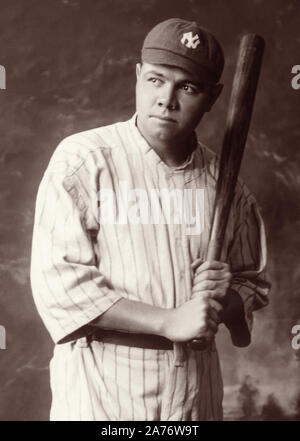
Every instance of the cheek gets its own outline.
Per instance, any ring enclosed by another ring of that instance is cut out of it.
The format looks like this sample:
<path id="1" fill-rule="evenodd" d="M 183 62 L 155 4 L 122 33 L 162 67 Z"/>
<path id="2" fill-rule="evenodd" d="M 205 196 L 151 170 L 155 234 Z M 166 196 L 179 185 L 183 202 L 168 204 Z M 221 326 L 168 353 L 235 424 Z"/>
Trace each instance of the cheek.
<path id="1" fill-rule="evenodd" d="M 199 109 L 198 107 L 188 106 L 182 111 L 182 120 L 186 126 L 192 127 L 196 126 L 201 119 L 204 113 L 203 109 Z"/>
<path id="2" fill-rule="evenodd" d="M 151 95 L 148 90 L 146 86 L 141 85 L 137 85 L 136 90 L 136 101 L 137 109 L 144 110 L 145 110 L 150 107 L 153 103 L 154 102 L 153 93 Z"/>
<path id="3" fill-rule="evenodd" d="M 183 119 L 186 124 L 190 126 L 194 126 L 198 124 L 202 117 L 205 112 L 206 107 L 205 104 L 204 100 L 196 101 L 192 101 L 186 100 L 186 101 L 182 103 L 182 113 Z"/>

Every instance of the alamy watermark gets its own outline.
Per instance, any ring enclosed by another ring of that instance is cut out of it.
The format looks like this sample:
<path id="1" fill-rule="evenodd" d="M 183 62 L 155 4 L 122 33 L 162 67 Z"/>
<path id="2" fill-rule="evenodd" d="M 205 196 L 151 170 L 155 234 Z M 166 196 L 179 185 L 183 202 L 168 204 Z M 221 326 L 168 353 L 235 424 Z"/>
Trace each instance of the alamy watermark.
<path id="1" fill-rule="evenodd" d="M 2 65 L 0 65 L 0 89 L 4 90 L 5 88 L 6 90 L 6 71 L 4 66 Z"/>
<path id="2" fill-rule="evenodd" d="M 300 89 L 300 65 L 294 65 L 292 68 L 291 73 L 296 75 L 292 78 L 291 83 L 293 89 L 296 90 Z"/>
<path id="3" fill-rule="evenodd" d="M 153 188 L 146 190 L 142 188 L 129 188 L 128 181 L 120 181 L 118 187 L 117 192 L 110 188 L 103 188 L 98 193 L 99 208 L 98 215 L 98 222 L 101 224 L 107 224 L 111 225 L 115 224 L 124 225 L 129 223 L 133 225 L 142 224 L 181 224 L 185 225 L 185 234 L 190 235 L 200 234 L 204 228 L 204 189 L 183 189 Z"/>
<path id="4" fill-rule="evenodd" d="M 4 326 L 0 325 L 0 349 L 6 349 L 6 331 Z"/>
<path id="5" fill-rule="evenodd" d="M 298 325 L 294 325 L 291 331 L 293 333 L 291 334 L 296 334 L 292 339 L 291 344 L 293 349 L 298 350 L 300 347 L 300 324 L 296 324 Z"/>

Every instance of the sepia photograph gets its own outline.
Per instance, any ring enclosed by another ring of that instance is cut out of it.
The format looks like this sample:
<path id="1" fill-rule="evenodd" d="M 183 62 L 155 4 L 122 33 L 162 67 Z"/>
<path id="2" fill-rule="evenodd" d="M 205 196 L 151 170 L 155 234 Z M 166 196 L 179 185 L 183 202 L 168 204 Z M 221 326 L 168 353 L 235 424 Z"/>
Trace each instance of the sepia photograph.
<path id="1" fill-rule="evenodd" d="M 138 436 L 133 422 L 185 422 L 175 426 L 158 426 L 146 435 L 200 435 L 200 426 L 187 424 L 196 421 L 300 421 L 300 0 L 0 0 L 0 183 L 0 421 L 102 421 L 102 435 Z"/>

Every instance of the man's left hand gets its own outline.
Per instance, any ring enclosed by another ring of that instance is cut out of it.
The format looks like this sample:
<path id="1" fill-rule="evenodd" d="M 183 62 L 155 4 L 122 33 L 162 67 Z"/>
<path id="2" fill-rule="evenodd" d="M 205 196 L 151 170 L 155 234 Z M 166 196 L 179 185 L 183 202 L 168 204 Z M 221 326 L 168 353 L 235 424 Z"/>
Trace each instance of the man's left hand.
<path id="1" fill-rule="evenodd" d="M 228 264 L 223 262 L 217 261 L 206 261 L 204 262 L 198 259 L 192 265 L 194 272 L 194 276 L 192 290 L 192 297 L 199 295 L 209 295 L 209 297 L 220 302 L 222 305 L 225 301 L 228 288 L 229 288 L 231 277 L 230 269 Z"/>

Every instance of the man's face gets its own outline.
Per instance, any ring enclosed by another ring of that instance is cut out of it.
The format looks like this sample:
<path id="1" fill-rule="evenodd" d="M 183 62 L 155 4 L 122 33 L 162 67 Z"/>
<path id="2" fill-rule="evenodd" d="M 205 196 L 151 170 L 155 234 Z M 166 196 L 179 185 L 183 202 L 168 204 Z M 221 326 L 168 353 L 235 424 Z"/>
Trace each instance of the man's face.
<path id="1" fill-rule="evenodd" d="M 150 144 L 161 143 L 169 143 L 173 140 L 180 142 L 184 141 L 188 138 L 200 121 L 205 112 L 208 112 L 220 93 L 222 88 L 221 84 L 210 86 L 206 84 L 201 84 L 197 78 L 191 74 L 180 68 L 171 66 L 145 63 L 137 65 L 136 104 L 138 126 L 141 132 Z"/>

